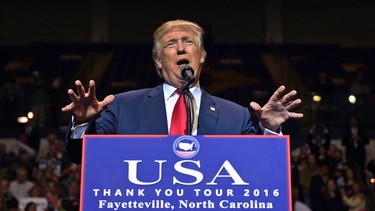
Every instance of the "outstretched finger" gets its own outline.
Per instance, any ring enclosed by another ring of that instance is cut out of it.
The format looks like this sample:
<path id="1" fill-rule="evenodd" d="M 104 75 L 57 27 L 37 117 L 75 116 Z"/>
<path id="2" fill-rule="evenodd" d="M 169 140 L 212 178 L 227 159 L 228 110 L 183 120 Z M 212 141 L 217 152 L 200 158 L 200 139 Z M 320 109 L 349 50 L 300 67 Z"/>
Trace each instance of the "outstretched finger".
<path id="1" fill-rule="evenodd" d="M 298 105 L 302 102 L 301 99 L 295 99 L 297 100 L 289 101 L 287 106 L 286 107 L 287 110 L 289 111 L 296 107 Z"/>
<path id="2" fill-rule="evenodd" d="M 270 98 L 270 101 L 277 102 L 280 98 L 280 97 L 284 91 L 285 90 L 285 86 L 281 85 L 273 94 Z"/>
<path id="3" fill-rule="evenodd" d="M 75 83 L 77 91 L 79 97 L 81 97 L 81 98 L 85 96 L 85 91 L 84 87 L 81 82 L 82 81 L 76 80 Z"/>
<path id="4" fill-rule="evenodd" d="M 71 111 L 73 108 L 73 103 L 69 103 L 71 104 L 67 105 L 61 109 L 63 113 L 64 112 Z"/>
<path id="5" fill-rule="evenodd" d="M 90 80 L 89 83 L 89 90 L 88 88 L 89 97 L 91 98 L 95 97 L 96 93 L 96 89 L 95 82 L 94 80 Z"/>
<path id="6" fill-rule="evenodd" d="M 74 93 L 75 92 L 71 89 L 68 90 L 68 95 L 73 102 L 77 102 L 78 100 L 78 96 Z"/>
<path id="7" fill-rule="evenodd" d="M 282 105 L 286 105 L 289 104 L 289 103 L 292 99 L 295 95 L 296 97 L 297 91 L 293 90 L 291 91 L 287 94 L 282 97 L 280 101 Z"/>
<path id="8" fill-rule="evenodd" d="M 304 115 L 302 113 L 290 112 L 289 113 L 289 117 L 292 118 L 302 118 Z"/>

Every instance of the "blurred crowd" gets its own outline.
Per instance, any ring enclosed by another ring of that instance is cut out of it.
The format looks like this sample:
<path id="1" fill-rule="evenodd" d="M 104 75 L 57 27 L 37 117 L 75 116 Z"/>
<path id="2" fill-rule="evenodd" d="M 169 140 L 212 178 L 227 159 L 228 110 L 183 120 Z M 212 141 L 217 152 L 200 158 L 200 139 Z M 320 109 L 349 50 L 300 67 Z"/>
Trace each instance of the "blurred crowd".
<path id="1" fill-rule="evenodd" d="M 371 179 L 375 177 L 374 159 L 367 162 L 366 148 L 369 144 L 369 139 L 366 132 L 358 123 L 356 117 L 352 117 L 347 127 L 343 129 L 341 143 L 336 144 L 331 141 L 331 137 L 329 129 L 325 124 L 312 124 L 306 139 L 306 143 L 298 149 L 298 155 L 292 158 L 292 181 L 294 205 L 299 207 L 295 207 L 295 211 L 302 210 L 325 211 L 366 211 L 374 210 L 374 185 Z M 301 204 L 304 208 L 300 209 Z"/>
<path id="2" fill-rule="evenodd" d="M 79 209 L 80 177 L 80 166 L 71 163 L 64 153 L 64 141 L 57 133 L 51 132 L 46 137 L 46 143 L 36 148 L 29 141 L 30 136 L 20 133 L 15 144 L 8 149 L 6 143 L 0 143 L 0 211 L 25 210 L 31 211 L 36 209 L 37 206 L 42 208 L 46 211 L 61 211 L 59 210 L 73 211 Z"/>

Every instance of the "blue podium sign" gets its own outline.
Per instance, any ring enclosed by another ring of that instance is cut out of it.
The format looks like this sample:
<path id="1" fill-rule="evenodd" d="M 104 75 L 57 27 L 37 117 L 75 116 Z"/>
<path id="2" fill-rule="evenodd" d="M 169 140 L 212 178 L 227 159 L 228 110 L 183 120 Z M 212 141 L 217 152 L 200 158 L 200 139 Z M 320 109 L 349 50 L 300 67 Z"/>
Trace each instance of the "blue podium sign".
<path id="1" fill-rule="evenodd" d="M 125 136 L 85 135 L 83 145 L 81 197 L 81 211 L 107 210 L 197 210 L 268 210 L 285 211 L 292 210 L 291 201 L 291 190 L 289 136 L 134 136 Z"/>

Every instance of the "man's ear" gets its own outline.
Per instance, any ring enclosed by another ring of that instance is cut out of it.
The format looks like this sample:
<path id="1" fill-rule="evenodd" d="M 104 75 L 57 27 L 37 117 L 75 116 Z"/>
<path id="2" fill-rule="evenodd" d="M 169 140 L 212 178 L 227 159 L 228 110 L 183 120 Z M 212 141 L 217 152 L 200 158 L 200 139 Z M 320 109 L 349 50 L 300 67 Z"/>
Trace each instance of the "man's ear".
<path id="1" fill-rule="evenodd" d="M 161 70 L 162 69 L 162 65 L 161 60 L 160 58 L 155 58 L 154 61 L 155 61 L 155 65 L 158 70 Z"/>
<path id="2" fill-rule="evenodd" d="M 162 66 L 161 59 L 157 58 L 154 59 L 155 66 L 157 73 L 159 76 L 159 77 L 163 77 L 162 76 L 161 70 L 162 72 Z"/>
<path id="3" fill-rule="evenodd" d="M 205 62 L 206 56 L 207 55 L 205 50 L 204 49 L 201 53 L 200 63 L 203 64 Z"/>

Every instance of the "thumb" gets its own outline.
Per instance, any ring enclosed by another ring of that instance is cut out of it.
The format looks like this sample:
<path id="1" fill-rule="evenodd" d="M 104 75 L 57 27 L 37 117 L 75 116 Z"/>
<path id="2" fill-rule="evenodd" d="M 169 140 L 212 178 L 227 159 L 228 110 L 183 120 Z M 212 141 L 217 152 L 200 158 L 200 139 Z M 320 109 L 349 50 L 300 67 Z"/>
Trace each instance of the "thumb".
<path id="1" fill-rule="evenodd" d="M 113 96 L 115 95 L 110 95 L 106 96 L 102 102 L 102 107 L 106 107 L 108 104 L 112 103 L 115 97 Z"/>
<path id="2" fill-rule="evenodd" d="M 250 105 L 250 106 L 254 111 L 256 116 L 259 117 L 260 117 L 261 113 L 262 113 L 262 109 L 260 105 L 259 104 L 255 102 L 251 102 Z"/>

